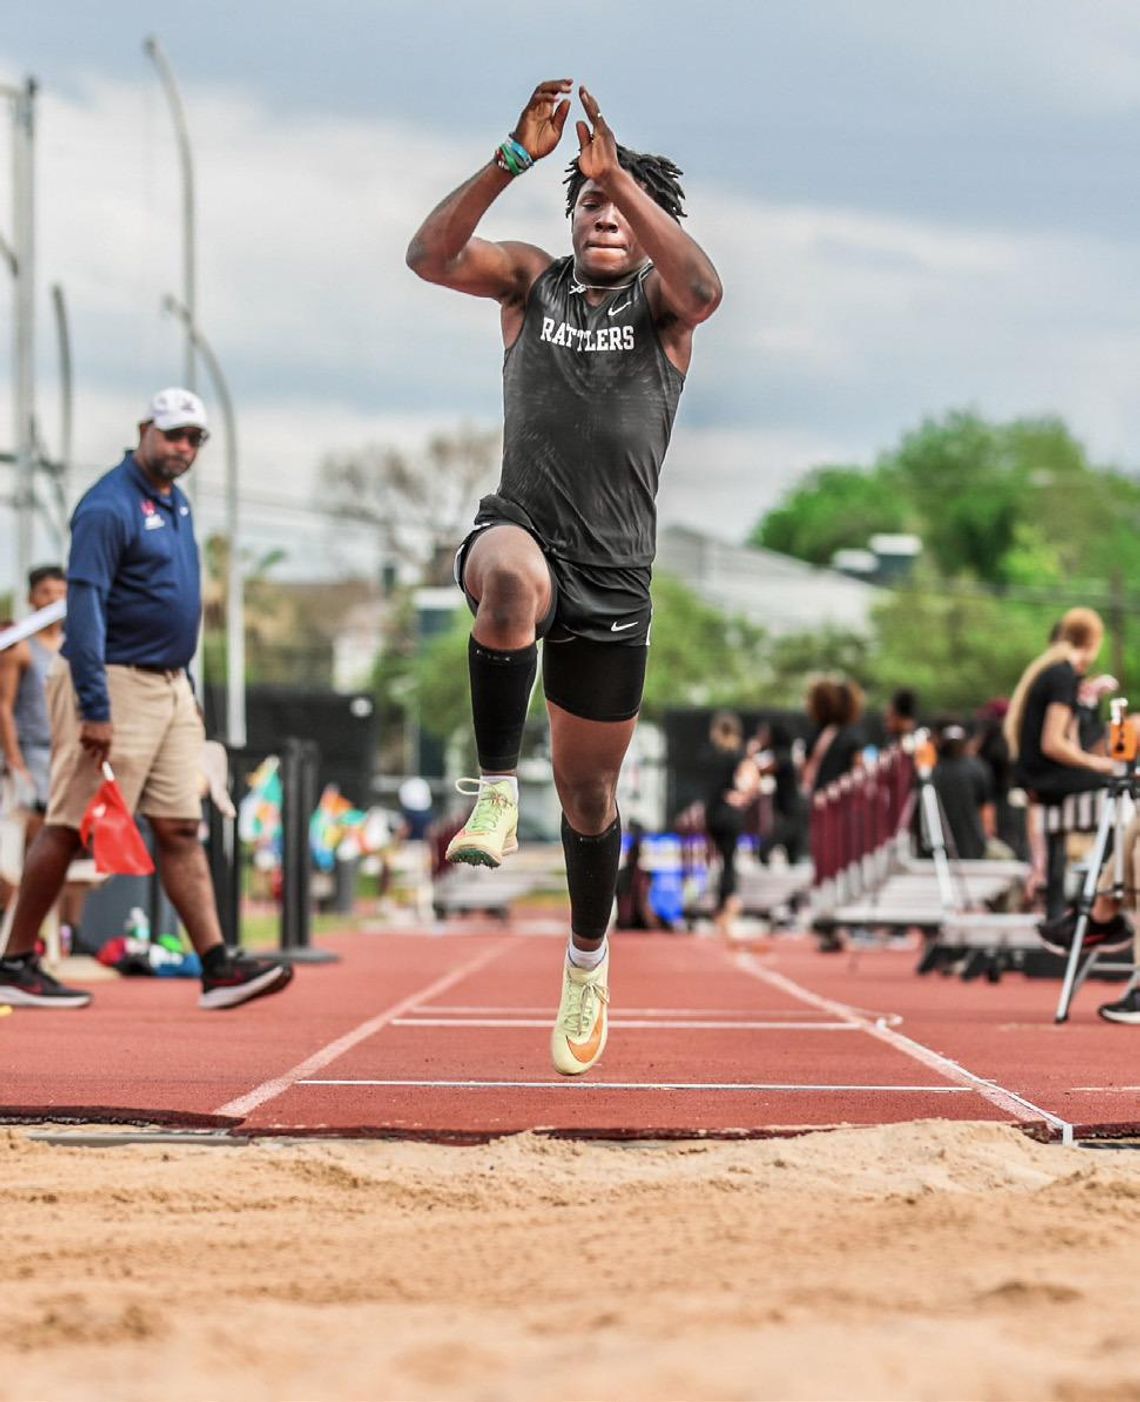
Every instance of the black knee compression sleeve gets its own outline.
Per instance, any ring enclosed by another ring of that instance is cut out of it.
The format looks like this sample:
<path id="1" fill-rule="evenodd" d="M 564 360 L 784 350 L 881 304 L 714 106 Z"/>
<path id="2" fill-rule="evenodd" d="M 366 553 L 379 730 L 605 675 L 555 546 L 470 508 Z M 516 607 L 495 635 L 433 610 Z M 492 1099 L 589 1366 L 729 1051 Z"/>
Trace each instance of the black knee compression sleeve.
<path id="1" fill-rule="evenodd" d="M 468 651 L 473 721 L 479 765 L 487 773 L 502 773 L 512 771 L 517 767 L 526 717 L 537 668 L 537 644 L 516 650 L 501 651 L 484 647 L 471 636 Z"/>
<path id="2" fill-rule="evenodd" d="M 622 832 L 620 814 L 607 829 L 598 835 L 583 835 L 572 829 L 563 815 L 561 833 L 566 862 L 571 911 L 571 927 L 574 934 L 588 940 L 599 940 L 604 937 L 609 924 L 615 893 L 621 850 Z"/>

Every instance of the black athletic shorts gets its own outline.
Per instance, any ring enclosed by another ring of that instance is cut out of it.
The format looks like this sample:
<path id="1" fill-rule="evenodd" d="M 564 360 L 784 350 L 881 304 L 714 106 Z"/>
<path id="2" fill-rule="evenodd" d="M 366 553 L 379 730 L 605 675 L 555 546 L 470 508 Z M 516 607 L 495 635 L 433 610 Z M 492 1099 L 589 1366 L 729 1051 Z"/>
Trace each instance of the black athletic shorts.
<path id="1" fill-rule="evenodd" d="M 649 592 L 650 568 L 604 568 L 573 563 L 553 557 L 538 534 L 510 519 L 480 517 L 456 553 L 454 575 L 474 615 L 478 604 L 463 585 L 464 566 L 471 544 L 485 530 L 498 524 L 526 529 L 542 550 L 551 579 L 551 607 L 535 631 L 543 641 L 543 682 L 545 698 L 568 712 L 584 719 L 613 722 L 633 719 L 641 707 L 653 610 Z"/>

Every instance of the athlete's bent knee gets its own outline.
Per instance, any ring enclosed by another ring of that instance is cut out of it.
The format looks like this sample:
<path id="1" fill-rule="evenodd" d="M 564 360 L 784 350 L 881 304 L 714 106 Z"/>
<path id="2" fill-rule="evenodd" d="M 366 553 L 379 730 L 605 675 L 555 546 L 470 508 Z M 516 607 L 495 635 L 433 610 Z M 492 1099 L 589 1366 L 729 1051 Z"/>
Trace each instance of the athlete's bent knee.
<path id="1" fill-rule="evenodd" d="M 483 572 L 481 582 L 481 595 L 478 607 L 478 617 L 499 630 L 533 625 L 538 612 L 541 586 L 529 570 L 511 565 L 494 564 Z"/>
<path id="2" fill-rule="evenodd" d="M 608 776 L 581 781 L 559 781 L 557 787 L 562 807 L 568 822 L 575 831 L 584 835 L 592 835 L 602 832 L 612 821 L 615 809 L 616 776 Z"/>

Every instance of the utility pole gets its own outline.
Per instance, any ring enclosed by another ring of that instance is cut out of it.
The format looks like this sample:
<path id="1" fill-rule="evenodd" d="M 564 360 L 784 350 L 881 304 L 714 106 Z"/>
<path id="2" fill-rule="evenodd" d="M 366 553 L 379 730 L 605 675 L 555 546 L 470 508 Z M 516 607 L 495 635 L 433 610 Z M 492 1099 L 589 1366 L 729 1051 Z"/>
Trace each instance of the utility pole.
<path id="1" fill-rule="evenodd" d="M 226 482 L 226 511 L 228 522 L 228 557 L 226 607 L 226 737 L 230 747 L 241 748 L 246 744 L 244 589 L 240 555 L 239 510 L 236 421 L 227 383 L 212 349 L 192 320 L 188 309 L 170 294 L 163 302 L 164 309 L 182 321 L 204 361 L 213 381 L 222 410 L 225 430 Z"/>
<path id="2" fill-rule="evenodd" d="M 151 36 L 144 41 L 144 51 L 155 65 L 161 79 L 171 113 L 180 157 L 182 194 L 183 256 L 182 304 L 188 315 L 184 352 L 183 388 L 197 392 L 195 342 L 191 327 L 196 326 L 196 280 L 195 201 L 193 161 L 184 107 L 173 70 L 157 37 Z"/>
<path id="3" fill-rule="evenodd" d="M 36 443 L 34 361 L 35 342 L 34 327 L 34 104 L 37 84 L 29 77 L 23 87 L 0 86 L 0 95 L 8 99 L 12 116 L 12 162 L 13 190 L 11 243 L 2 249 L 14 278 L 13 337 L 13 417 L 15 477 L 16 551 L 13 608 L 22 615 L 26 610 L 26 579 L 31 567 L 34 535 Z"/>
<path id="4" fill-rule="evenodd" d="M 73 438 L 73 376 L 71 342 L 67 308 L 62 286 L 56 282 L 51 288 L 60 372 L 60 432 L 58 460 L 54 470 L 57 502 L 61 510 L 61 521 L 65 530 L 67 525 L 66 511 L 72 466 Z"/>

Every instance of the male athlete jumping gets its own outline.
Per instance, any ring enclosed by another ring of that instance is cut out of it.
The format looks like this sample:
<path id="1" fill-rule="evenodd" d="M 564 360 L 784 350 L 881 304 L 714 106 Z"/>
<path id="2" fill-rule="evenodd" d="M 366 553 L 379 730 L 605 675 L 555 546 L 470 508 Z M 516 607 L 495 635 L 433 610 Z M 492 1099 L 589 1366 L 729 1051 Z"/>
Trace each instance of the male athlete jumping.
<path id="1" fill-rule="evenodd" d="M 721 299 L 721 283 L 708 257 L 681 228 L 680 170 L 668 159 L 620 147 L 585 87 L 578 91 L 588 121 L 576 122 L 580 150 L 566 177 L 573 255 L 558 259 L 530 244 L 480 240 L 474 231 L 493 201 L 520 175 L 558 146 L 570 108 L 571 79 L 540 83 L 511 133 L 486 164 L 431 212 L 409 245 L 407 264 L 425 280 L 499 302 L 504 346 L 504 458 L 499 488 L 480 502 L 473 530 L 457 553 L 456 576 L 476 617 L 468 650 L 473 719 L 481 775 L 474 811 L 447 851 L 449 861 L 496 867 L 517 845 L 518 789 L 515 771 L 542 637 L 543 675 L 571 907 L 571 935 L 552 1047 L 554 1066 L 565 1075 L 583 1073 L 601 1056 L 607 1033 L 609 923 L 621 850 L 616 784 L 641 703 L 651 620 L 650 583 L 655 546 L 658 479 L 690 357 L 693 328 L 712 314 Z"/>

